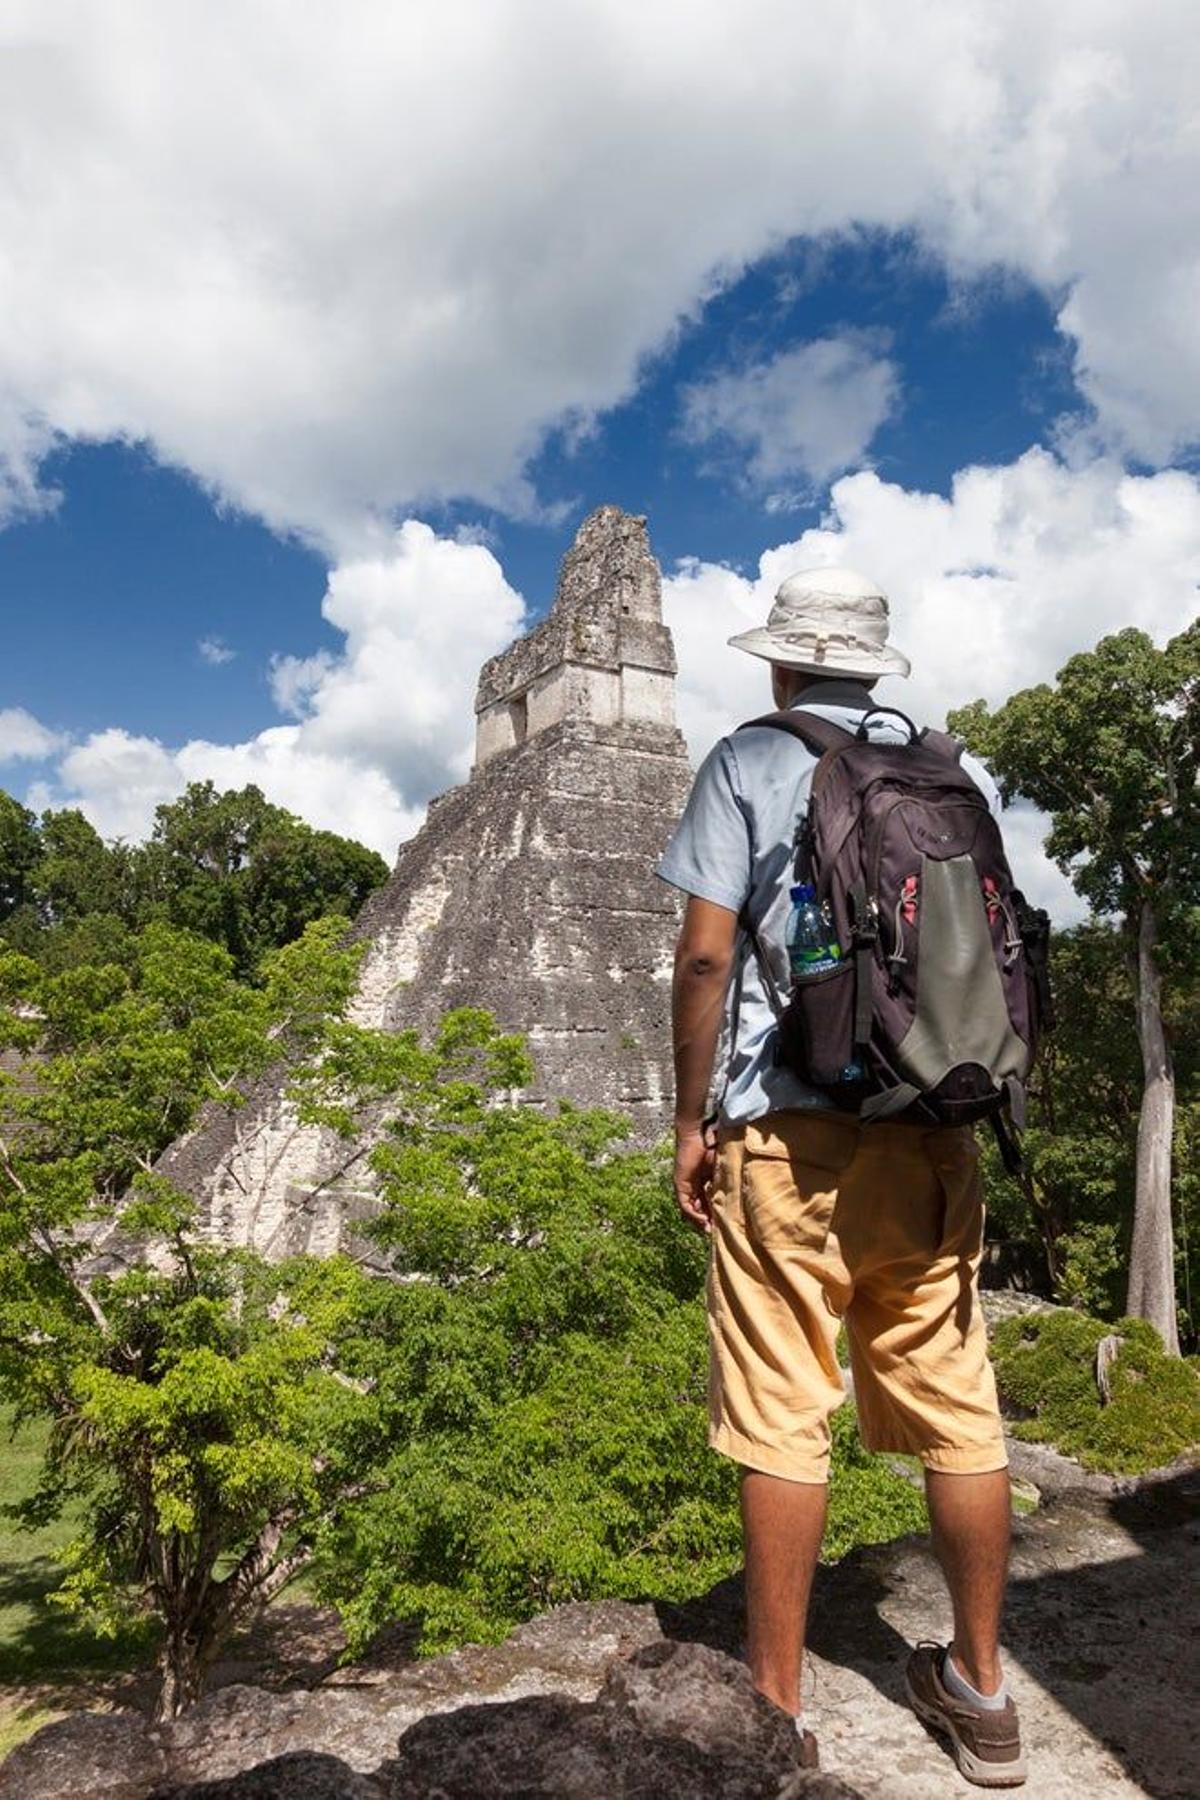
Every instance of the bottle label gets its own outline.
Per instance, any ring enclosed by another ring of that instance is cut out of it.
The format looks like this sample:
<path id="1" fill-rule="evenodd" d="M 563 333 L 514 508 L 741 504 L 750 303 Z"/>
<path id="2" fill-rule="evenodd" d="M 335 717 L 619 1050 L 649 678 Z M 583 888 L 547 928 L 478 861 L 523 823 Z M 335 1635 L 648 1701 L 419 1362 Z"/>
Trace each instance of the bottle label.
<path id="1" fill-rule="evenodd" d="M 831 945 L 818 947 L 796 946 L 792 948 L 790 959 L 793 973 L 801 976 L 823 972 L 838 967 L 841 961 L 840 947 Z"/>

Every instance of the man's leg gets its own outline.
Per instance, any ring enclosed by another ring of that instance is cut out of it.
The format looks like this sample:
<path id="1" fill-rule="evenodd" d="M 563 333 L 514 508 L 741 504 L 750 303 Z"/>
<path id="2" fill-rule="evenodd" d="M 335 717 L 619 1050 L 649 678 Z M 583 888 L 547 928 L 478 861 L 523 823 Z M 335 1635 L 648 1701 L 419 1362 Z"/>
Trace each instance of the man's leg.
<path id="1" fill-rule="evenodd" d="M 974 1475 L 926 1469 L 926 1488 L 934 1548 L 950 1591 L 954 1615 L 953 1661 L 972 1688 L 984 1695 L 996 1694 L 1002 1681 L 998 1650 L 999 1631 L 1009 1552 L 1011 1506 L 1009 1477 L 1006 1469 Z"/>
<path id="2" fill-rule="evenodd" d="M 744 1534 L 748 1661 L 755 1684 L 765 1696 L 793 1716 L 801 1711 L 800 1678 L 807 1610 L 825 1523 L 827 1489 L 824 1483 L 794 1481 L 746 1469 L 741 1482 L 741 1504 Z"/>

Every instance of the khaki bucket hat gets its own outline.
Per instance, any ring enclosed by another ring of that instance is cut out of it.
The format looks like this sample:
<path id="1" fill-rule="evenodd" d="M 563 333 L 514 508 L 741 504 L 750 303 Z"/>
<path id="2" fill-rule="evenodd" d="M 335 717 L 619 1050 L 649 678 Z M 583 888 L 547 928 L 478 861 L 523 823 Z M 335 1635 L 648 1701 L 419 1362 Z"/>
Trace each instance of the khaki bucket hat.
<path id="1" fill-rule="evenodd" d="M 826 567 L 790 574 L 779 587 L 766 625 L 731 637 L 728 644 L 769 662 L 822 675 L 882 676 L 890 674 L 908 677 L 912 664 L 902 652 L 888 645 L 889 604 L 878 583 L 848 568 Z"/>

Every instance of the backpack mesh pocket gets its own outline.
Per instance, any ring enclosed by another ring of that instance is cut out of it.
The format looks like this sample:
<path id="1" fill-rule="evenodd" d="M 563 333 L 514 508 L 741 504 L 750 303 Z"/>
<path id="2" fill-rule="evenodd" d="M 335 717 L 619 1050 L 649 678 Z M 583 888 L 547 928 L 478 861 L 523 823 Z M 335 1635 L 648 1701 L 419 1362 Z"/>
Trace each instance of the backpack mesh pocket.
<path id="1" fill-rule="evenodd" d="M 855 993 L 855 973 L 851 958 L 837 968 L 796 982 L 779 1024 L 779 1058 L 813 1086 L 828 1086 L 838 1083 L 852 1058 Z"/>

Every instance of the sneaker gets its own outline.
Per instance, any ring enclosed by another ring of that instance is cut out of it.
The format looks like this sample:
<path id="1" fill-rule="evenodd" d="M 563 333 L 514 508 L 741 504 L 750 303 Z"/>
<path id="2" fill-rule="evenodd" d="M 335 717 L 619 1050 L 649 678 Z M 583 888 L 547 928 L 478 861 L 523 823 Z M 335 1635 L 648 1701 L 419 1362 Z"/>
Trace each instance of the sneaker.
<path id="1" fill-rule="evenodd" d="M 957 1698 L 945 1688 L 941 1674 L 949 1647 L 921 1642 L 911 1655 L 906 1668 L 906 1689 L 915 1713 L 927 1726 L 948 1737 L 960 1772 L 973 1784 L 986 1787 L 1006 1787 L 1024 1784 L 1027 1776 L 1027 1763 L 1021 1744 L 1017 1710 L 1010 1696 L 1002 1710 L 979 1708 Z"/>

